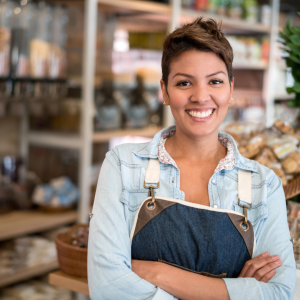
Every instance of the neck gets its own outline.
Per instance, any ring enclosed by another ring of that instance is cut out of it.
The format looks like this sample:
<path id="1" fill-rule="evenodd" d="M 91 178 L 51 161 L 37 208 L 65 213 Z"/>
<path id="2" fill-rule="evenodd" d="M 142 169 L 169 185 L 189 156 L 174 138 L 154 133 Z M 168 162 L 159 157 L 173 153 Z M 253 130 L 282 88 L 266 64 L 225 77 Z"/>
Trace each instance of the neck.
<path id="1" fill-rule="evenodd" d="M 186 135 L 181 129 L 177 127 L 175 133 L 171 137 L 167 139 L 165 146 L 167 151 L 171 156 L 174 160 L 183 158 L 187 159 L 191 162 L 195 162 L 199 163 L 206 162 L 219 162 L 222 158 L 226 156 L 227 151 L 225 147 L 218 141 L 218 130 L 208 135 L 198 137 Z"/>

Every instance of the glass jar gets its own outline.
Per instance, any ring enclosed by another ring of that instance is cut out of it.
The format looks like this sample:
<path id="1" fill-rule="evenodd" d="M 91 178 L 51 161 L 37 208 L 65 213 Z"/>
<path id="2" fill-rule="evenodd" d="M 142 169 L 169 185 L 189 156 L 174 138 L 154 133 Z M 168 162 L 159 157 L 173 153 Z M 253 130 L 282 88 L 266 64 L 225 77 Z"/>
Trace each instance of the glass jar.
<path id="1" fill-rule="evenodd" d="M 52 19 L 52 7 L 44 2 L 39 2 L 37 9 L 33 17 L 32 37 L 30 41 L 30 73 L 31 77 L 36 78 L 47 78 L 48 74 L 48 58 L 50 51 L 49 36 L 50 38 L 50 26 Z"/>
<path id="2" fill-rule="evenodd" d="M 5 77 L 9 75 L 10 65 L 10 50 L 11 32 L 12 14 L 15 4 L 11 1 L 7 0 L 4 0 L 0 1 L 0 77 Z"/>
<path id="3" fill-rule="evenodd" d="M 53 7 L 53 17 L 50 26 L 50 36 L 49 40 L 50 44 L 49 46 L 48 67 L 48 74 L 50 78 L 66 78 L 66 53 L 65 49 L 66 39 L 66 27 L 68 20 L 67 9 L 61 6 L 57 5 Z"/>

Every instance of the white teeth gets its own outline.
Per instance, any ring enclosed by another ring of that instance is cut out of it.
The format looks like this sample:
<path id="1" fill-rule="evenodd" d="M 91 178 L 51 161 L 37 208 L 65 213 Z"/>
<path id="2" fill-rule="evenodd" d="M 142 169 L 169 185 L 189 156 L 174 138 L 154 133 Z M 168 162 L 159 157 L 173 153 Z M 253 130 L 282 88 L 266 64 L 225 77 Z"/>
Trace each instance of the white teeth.
<path id="1" fill-rule="evenodd" d="M 214 109 L 210 109 L 208 110 L 207 110 L 203 112 L 191 111 L 187 111 L 189 115 L 193 116 L 194 117 L 200 118 L 204 118 L 212 114 L 213 110 Z"/>

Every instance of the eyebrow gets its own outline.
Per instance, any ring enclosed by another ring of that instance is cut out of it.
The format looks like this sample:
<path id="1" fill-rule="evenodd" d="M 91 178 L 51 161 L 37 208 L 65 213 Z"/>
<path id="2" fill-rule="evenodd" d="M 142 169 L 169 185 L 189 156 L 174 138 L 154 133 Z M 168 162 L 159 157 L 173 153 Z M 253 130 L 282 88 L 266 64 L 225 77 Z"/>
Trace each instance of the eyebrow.
<path id="1" fill-rule="evenodd" d="M 189 78 L 193 78 L 195 77 L 189 74 L 183 73 L 176 73 L 173 77 L 173 78 L 177 76 L 181 76 L 179 75 L 184 76 Z M 227 75 L 222 71 L 218 71 L 216 72 L 206 76 L 207 78 L 218 74 L 220 73 L 224 73 L 222 74 Z"/>

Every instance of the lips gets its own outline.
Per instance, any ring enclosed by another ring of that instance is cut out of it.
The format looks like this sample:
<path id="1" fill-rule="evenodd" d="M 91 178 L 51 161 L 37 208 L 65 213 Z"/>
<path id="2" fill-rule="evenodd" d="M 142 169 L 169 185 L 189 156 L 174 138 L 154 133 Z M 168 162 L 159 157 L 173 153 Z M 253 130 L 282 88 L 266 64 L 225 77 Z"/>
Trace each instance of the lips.
<path id="1" fill-rule="evenodd" d="M 190 109 L 192 110 L 186 110 L 186 111 L 190 116 L 201 119 L 209 117 L 214 111 L 213 107 L 208 109 L 196 110 Z"/>

